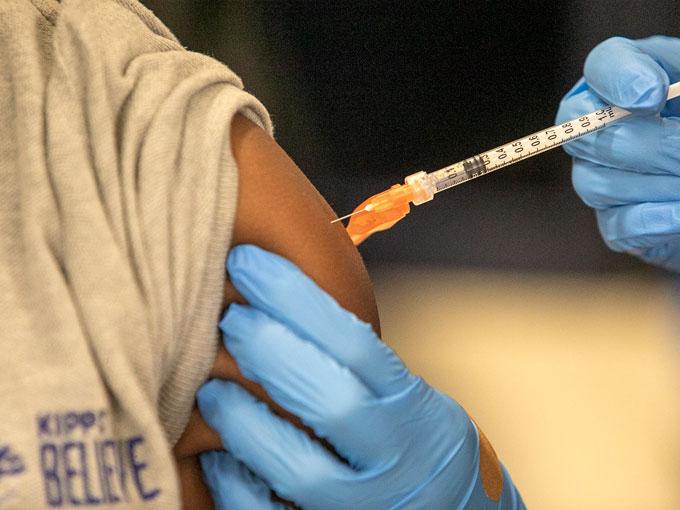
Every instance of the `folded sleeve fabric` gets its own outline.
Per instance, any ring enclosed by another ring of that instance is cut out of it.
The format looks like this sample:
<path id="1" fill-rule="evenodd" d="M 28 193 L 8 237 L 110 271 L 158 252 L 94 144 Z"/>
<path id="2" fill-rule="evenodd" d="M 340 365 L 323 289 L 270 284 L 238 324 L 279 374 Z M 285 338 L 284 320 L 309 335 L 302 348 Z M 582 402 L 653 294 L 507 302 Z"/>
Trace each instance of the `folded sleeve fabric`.
<path id="1" fill-rule="evenodd" d="M 0 11 L 0 348 L 0 508 L 68 507 L 72 506 L 174 508 L 179 505 L 177 483 L 170 450 L 186 425 L 196 391 L 210 370 L 218 343 L 217 326 L 223 294 L 224 262 L 231 238 L 237 195 L 237 169 L 230 147 L 230 125 L 235 114 L 241 113 L 271 133 L 272 125 L 264 107 L 243 89 L 241 81 L 228 67 L 204 55 L 187 51 L 157 18 L 135 0 L 1 0 Z"/>

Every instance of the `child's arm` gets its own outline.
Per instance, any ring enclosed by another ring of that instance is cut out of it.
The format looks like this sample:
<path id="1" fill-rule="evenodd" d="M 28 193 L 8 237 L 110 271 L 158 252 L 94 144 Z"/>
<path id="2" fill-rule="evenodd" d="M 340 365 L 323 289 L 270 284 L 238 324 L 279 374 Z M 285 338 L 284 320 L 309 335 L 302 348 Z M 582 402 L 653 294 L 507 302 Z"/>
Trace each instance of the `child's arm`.
<path id="1" fill-rule="evenodd" d="M 282 255 L 300 267 L 322 287 L 336 298 L 341 305 L 372 324 L 379 334 L 378 314 L 370 282 L 361 258 L 341 224 L 329 224 L 336 215 L 320 194 L 276 142 L 260 128 L 243 117 L 237 116 L 232 125 L 232 149 L 239 168 L 238 207 L 232 245 L 251 243 Z M 233 301 L 237 295 L 228 283 L 225 294 L 227 302 Z"/>
<path id="2" fill-rule="evenodd" d="M 372 325 L 379 334 L 378 314 L 370 282 L 360 256 L 341 225 L 329 223 L 336 216 L 330 207 L 287 155 L 267 133 L 242 116 L 237 116 L 232 123 L 231 145 L 239 170 L 238 203 L 232 245 L 251 243 L 280 254 L 296 263 L 323 288 L 336 298 L 341 305 Z M 196 483 L 201 480 L 196 474 L 197 465 L 191 456 L 204 451 L 221 448 L 219 437 L 205 424 L 195 409 L 184 434 L 175 447 L 175 454 L 181 461 L 180 469 L 184 495 L 193 494 L 192 504 L 196 505 L 196 498 L 202 494 L 196 491 Z M 244 379 L 227 351 L 221 345 L 211 376 L 237 381 L 262 399 L 271 402 L 260 388 Z M 225 283 L 225 306 L 241 299 L 230 283 Z"/>

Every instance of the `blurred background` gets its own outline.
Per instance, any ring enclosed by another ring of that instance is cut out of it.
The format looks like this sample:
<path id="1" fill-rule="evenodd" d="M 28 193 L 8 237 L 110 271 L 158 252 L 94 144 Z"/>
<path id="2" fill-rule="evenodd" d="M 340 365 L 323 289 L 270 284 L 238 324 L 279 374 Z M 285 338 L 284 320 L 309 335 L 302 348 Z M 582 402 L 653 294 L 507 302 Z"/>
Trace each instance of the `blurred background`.
<path id="1" fill-rule="evenodd" d="M 372 237 L 360 247 L 375 283 L 385 338 L 419 374 L 455 397 L 476 417 L 508 466 L 529 507 L 547 509 L 680 509 L 680 327 L 676 287 L 666 274 L 606 249 L 598 234 L 593 215 L 577 198 L 570 185 L 570 161 L 559 149 L 451 191 L 417 209 L 393 230 Z M 214 56 L 239 73 L 248 89 L 266 105 L 274 120 L 277 139 L 340 215 L 351 211 L 359 202 L 420 169 L 429 171 L 552 124 L 559 100 L 580 76 L 584 57 L 598 42 L 614 35 L 641 37 L 659 33 L 680 36 L 680 12 L 675 1 L 461 2 L 353 2 L 143 0 L 176 34 L 187 48 Z"/>

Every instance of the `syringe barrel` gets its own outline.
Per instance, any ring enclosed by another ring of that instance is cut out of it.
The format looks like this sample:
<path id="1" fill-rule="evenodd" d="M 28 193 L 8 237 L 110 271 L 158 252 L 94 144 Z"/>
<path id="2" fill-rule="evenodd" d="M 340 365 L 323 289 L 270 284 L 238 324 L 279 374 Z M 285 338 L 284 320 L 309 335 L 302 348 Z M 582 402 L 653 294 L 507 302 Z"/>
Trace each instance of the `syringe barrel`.
<path id="1" fill-rule="evenodd" d="M 418 172 L 410 175 L 405 178 L 405 184 L 409 185 L 413 192 L 413 198 L 412 202 L 415 206 L 432 200 L 435 192 L 435 188 L 427 173 L 423 171 Z"/>

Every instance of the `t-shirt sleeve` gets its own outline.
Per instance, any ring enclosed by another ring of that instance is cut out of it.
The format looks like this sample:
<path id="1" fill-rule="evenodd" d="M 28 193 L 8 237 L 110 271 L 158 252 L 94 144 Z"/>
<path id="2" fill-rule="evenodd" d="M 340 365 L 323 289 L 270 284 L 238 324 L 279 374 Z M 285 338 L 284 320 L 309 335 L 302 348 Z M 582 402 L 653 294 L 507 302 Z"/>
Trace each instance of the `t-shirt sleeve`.
<path id="1" fill-rule="evenodd" d="M 188 419 L 197 388 L 207 377 L 217 346 L 217 324 L 223 293 L 225 259 L 235 216 L 238 172 L 230 147 L 230 121 L 239 111 L 271 133 L 272 126 L 265 108 L 244 90 L 240 79 L 225 65 L 207 56 L 185 50 L 162 23 L 137 2 L 125 0 L 69 0 L 63 3 L 52 33 L 51 55 L 44 94 L 44 152 L 46 175 L 57 204 L 59 217 L 54 250 L 67 277 L 68 290 L 103 380 L 117 399 L 125 399 L 125 392 L 136 390 L 155 408 L 171 444 L 178 439 Z"/>
<path id="2" fill-rule="evenodd" d="M 170 442 L 174 444 L 186 424 L 198 385 L 204 381 L 214 359 L 217 342 L 216 326 L 223 294 L 224 264 L 235 215 L 238 171 L 230 149 L 230 127 L 233 116 L 240 112 L 269 131 L 273 130 L 266 110 L 254 97 L 243 91 L 240 79 L 226 66 L 206 56 L 185 50 L 158 20 L 135 2 L 99 2 L 71 1 L 60 15 L 54 37 L 55 73 L 48 86 L 47 139 L 55 176 L 72 234 L 63 240 L 78 281 L 76 291 L 83 296 L 82 307 L 89 323 L 102 324 L 132 305 L 128 300 L 118 302 L 115 288 L 96 297 L 108 303 L 103 309 L 89 306 L 95 296 L 88 296 L 108 274 L 125 273 L 127 291 L 135 297 L 140 325 L 134 344 L 144 345 L 129 360 L 149 398 L 155 405 Z M 79 210 L 86 199 L 85 211 Z M 116 377 L 115 369 L 107 376 Z"/>
<path id="3" fill-rule="evenodd" d="M 271 134 L 272 126 L 265 108 L 243 88 L 240 80 L 228 67 L 206 56 L 187 51 L 152 13 L 134 0 L 3 0 L 0 4 L 0 325 L 0 396 L 0 472 L 0 498 L 14 508 L 37 508 L 96 501 L 109 504 L 125 501 L 129 508 L 177 508 L 179 501 L 176 474 L 170 448 L 181 435 L 193 406 L 195 392 L 210 372 L 218 342 L 217 325 L 222 304 L 226 257 L 235 217 L 238 176 L 230 145 L 231 119 L 240 112 Z"/>

